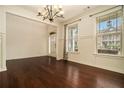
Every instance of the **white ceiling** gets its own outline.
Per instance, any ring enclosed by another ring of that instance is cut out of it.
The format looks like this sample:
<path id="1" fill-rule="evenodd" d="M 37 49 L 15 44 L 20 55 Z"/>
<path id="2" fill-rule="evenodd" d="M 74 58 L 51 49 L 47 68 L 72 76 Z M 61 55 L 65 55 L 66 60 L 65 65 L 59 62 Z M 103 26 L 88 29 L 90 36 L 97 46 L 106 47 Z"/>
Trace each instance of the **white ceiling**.
<path id="1" fill-rule="evenodd" d="M 58 18 L 57 21 L 62 22 L 67 21 L 65 20 L 71 19 L 71 18 L 76 16 L 80 14 L 93 8 L 98 7 L 95 5 L 89 5 L 90 8 L 88 10 L 88 5 L 64 5 L 62 6 L 64 13 L 64 18 Z M 37 13 L 39 8 L 42 8 L 44 6 L 42 5 L 24 5 L 26 6 L 22 6 L 24 7 L 31 10 L 32 11 L 36 12 Z"/>

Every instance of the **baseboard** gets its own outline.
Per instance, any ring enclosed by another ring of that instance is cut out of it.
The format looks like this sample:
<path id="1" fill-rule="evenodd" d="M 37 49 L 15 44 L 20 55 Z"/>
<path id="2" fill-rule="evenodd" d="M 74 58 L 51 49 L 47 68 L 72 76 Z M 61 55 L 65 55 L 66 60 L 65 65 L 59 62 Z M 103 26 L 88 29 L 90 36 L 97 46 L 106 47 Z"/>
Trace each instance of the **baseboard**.
<path id="1" fill-rule="evenodd" d="M 52 56 L 47 55 L 49 56 L 46 57 L 50 57 L 56 59 L 56 57 Z"/>
<path id="2" fill-rule="evenodd" d="M 55 59 L 58 61 L 62 61 L 64 59 Z"/>
<path id="3" fill-rule="evenodd" d="M 68 61 L 70 60 L 59 59 L 56 61 L 65 61 L 63 62 Z M 76 62 L 75 61 L 75 63 L 76 63 Z"/>
<path id="4" fill-rule="evenodd" d="M 7 59 L 7 61 L 15 60 L 26 59 L 33 58 L 44 57 L 48 57 L 48 55 L 43 55 L 45 56 L 36 56 L 30 57 L 18 58 L 11 59 Z"/>
<path id="5" fill-rule="evenodd" d="M 111 69 L 108 69 L 104 67 L 94 65 L 82 63 L 76 61 L 68 60 L 70 62 L 76 63 L 88 66 L 101 69 L 113 72 L 117 73 L 124 74 L 124 72 Z"/>
<path id="6" fill-rule="evenodd" d="M 7 70 L 6 66 L 5 68 L 0 68 L 0 72 L 7 71 Z"/>

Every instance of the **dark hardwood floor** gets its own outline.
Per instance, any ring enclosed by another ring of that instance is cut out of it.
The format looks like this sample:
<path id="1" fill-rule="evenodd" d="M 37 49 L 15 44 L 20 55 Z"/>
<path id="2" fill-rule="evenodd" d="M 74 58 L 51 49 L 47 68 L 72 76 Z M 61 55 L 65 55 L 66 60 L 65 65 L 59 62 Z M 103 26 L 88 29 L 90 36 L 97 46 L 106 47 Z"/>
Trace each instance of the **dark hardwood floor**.
<path id="1" fill-rule="evenodd" d="M 93 67 L 85 65 L 72 62 L 64 62 L 63 60 L 59 61 L 55 60 L 55 58 L 49 57 L 37 57 L 33 58 L 29 58 L 16 60 L 11 60 L 7 61 L 7 66 L 8 70 L 4 72 L 0 72 L 0 87 L 11 88 L 17 88 L 15 87 L 24 88 L 29 88 L 36 87 L 41 88 L 39 87 L 54 88 L 60 88 L 69 87 L 67 88 L 76 87 L 81 87 L 79 88 L 88 87 L 107 87 L 124 87 L 124 74 L 121 74 L 114 72 Z"/>

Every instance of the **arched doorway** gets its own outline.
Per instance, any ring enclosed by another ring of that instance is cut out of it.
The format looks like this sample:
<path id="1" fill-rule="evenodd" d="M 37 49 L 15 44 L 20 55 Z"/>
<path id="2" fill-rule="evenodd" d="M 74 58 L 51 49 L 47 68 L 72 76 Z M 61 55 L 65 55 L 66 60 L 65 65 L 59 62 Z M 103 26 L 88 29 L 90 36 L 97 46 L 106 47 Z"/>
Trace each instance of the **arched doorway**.
<path id="1" fill-rule="evenodd" d="M 49 35 L 49 56 L 56 57 L 56 32 L 50 32 Z"/>

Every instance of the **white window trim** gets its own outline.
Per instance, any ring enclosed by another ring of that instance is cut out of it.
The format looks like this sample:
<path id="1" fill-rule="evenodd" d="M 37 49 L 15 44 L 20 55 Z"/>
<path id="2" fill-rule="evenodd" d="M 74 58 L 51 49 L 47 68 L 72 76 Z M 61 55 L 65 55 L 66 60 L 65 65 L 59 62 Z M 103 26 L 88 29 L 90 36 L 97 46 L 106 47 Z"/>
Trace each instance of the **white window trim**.
<path id="1" fill-rule="evenodd" d="M 101 34 L 103 33 L 98 33 L 97 30 L 97 25 L 96 27 L 96 43 L 95 48 L 96 46 L 95 53 L 92 54 L 95 55 L 100 56 L 104 56 L 108 57 L 106 56 L 111 57 L 115 57 L 124 58 L 124 53 L 123 46 L 124 48 L 123 44 L 124 45 L 123 43 L 124 41 L 121 40 L 124 38 L 124 9 L 122 9 L 123 14 L 122 17 L 122 31 L 120 33 L 121 37 L 120 38 L 121 46 L 120 50 L 120 54 L 117 55 L 113 54 L 108 54 L 102 53 L 98 53 L 97 42 L 97 37 L 98 35 L 97 34 Z M 114 11 L 113 10 L 113 12 L 114 12 Z"/>
<path id="2" fill-rule="evenodd" d="M 79 22 L 75 22 L 68 25 L 67 25 L 67 28 L 66 28 L 66 52 L 70 53 L 70 54 L 79 54 L 79 46 L 78 46 L 78 51 L 74 51 L 74 45 L 73 45 L 73 51 L 68 51 L 68 40 L 70 39 L 68 38 L 68 28 L 71 27 L 71 26 L 76 25 L 78 26 L 78 34 L 77 34 L 77 39 L 78 41 L 80 40 L 78 39 L 79 38 Z M 78 42 L 77 45 L 79 45 Z M 73 40 L 73 42 L 75 41 Z M 74 43 L 73 43 L 74 44 Z"/>

